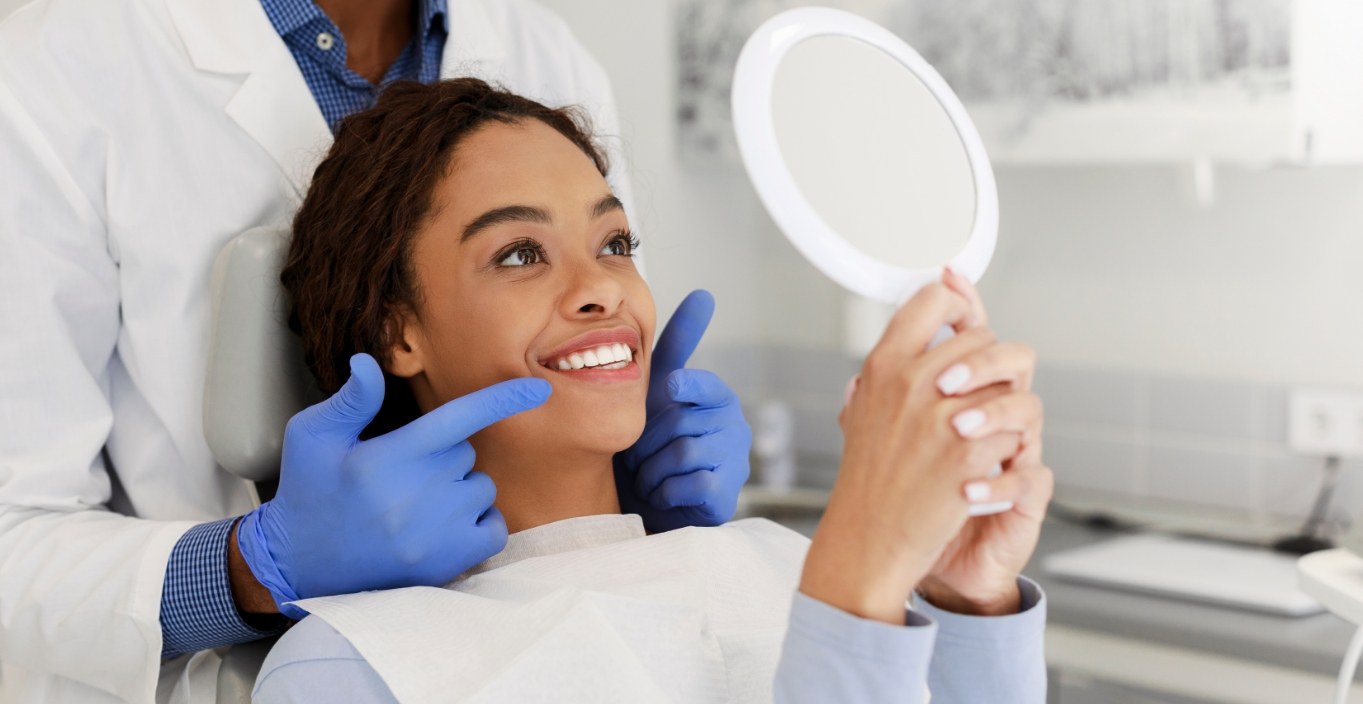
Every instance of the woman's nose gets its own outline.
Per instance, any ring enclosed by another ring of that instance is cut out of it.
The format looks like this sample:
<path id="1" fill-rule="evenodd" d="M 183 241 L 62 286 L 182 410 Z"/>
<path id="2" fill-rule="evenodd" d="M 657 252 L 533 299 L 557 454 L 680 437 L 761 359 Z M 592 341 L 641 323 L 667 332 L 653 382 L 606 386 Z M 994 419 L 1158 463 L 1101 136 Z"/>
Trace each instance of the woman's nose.
<path id="1" fill-rule="evenodd" d="M 599 261 L 594 261 L 574 267 L 563 303 L 565 317 L 608 317 L 616 313 L 623 303 L 624 289 L 619 280 L 602 266 Z"/>

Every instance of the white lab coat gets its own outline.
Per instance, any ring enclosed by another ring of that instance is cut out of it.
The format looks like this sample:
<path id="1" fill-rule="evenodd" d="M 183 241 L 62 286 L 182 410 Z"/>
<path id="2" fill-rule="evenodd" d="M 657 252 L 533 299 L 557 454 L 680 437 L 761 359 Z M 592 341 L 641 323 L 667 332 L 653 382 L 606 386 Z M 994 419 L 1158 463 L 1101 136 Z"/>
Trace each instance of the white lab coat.
<path id="1" fill-rule="evenodd" d="M 194 524 L 247 512 L 255 502 L 250 486 L 215 466 L 204 438 L 201 407 L 209 329 L 209 277 L 212 258 L 230 238 L 252 227 L 288 222 L 332 136 L 294 60 L 256 0 L 39 0 L 0 23 L 0 701 L 212 701 L 219 655 L 208 651 L 160 665 L 159 603 L 168 556 L 179 537 Z M 526 0 L 451 0 L 442 76 L 478 75 L 550 104 L 583 104 L 605 137 L 619 133 L 607 76 L 556 16 Z M 628 183 L 617 141 L 610 141 L 614 186 L 630 210 Z"/>

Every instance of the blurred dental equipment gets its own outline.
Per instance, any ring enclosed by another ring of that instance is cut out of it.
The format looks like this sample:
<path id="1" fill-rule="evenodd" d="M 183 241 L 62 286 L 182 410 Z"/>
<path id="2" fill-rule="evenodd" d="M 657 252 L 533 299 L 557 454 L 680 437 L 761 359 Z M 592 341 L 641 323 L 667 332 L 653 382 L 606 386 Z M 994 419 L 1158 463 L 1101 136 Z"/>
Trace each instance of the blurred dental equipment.
<path id="1" fill-rule="evenodd" d="M 757 474 L 759 482 L 764 486 L 775 489 L 789 489 L 795 485 L 797 470 L 794 441 L 795 429 L 794 412 L 788 404 L 778 401 L 769 401 L 759 406 L 755 415 L 753 451 L 758 463 Z"/>

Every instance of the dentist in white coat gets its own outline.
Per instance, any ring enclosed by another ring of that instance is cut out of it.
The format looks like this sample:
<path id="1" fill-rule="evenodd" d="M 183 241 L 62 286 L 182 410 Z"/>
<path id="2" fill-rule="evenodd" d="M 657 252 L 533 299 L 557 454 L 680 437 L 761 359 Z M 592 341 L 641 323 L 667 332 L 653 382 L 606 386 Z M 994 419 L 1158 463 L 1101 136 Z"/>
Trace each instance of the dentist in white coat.
<path id="1" fill-rule="evenodd" d="M 604 73 L 557 17 L 526 0 L 319 0 L 327 15 L 306 0 L 37 0 L 0 23 L 0 702 L 212 702 L 219 659 L 213 648 L 266 635 L 283 623 L 275 608 L 306 592 L 276 549 L 299 539 L 292 533 L 268 547 L 234 531 L 255 515 L 253 535 L 266 535 L 288 521 L 301 532 L 310 521 L 281 507 L 262 520 L 251 486 L 216 467 L 204 438 L 201 407 L 209 329 L 209 277 L 212 260 L 228 240 L 256 225 L 287 225 L 341 115 L 359 108 L 366 89 L 395 77 L 476 75 L 546 103 L 583 105 L 603 137 L 618 135 L 610 87 Z M 731 392 L 724 387 L 706 408 L 739 415 L 712 471 L 687 475 L 705 485 L 688 500 L 638 511 L 661 528 L 726 521 L 747 471 L 747 430 Z M 486 493 L 473 513 L 487 544 L 445 564 L 454 574 L 428 570 L 426 581 L 448 579 L 502 547 L 506 529 Z M 630 208 L 628 178 L 616 142 L 607 141 L 615 191 Z M 343 552 L 313 572 L 363 571 Z M 355 19 L 398 24 L 396 32 L 377 33 Z M 325 62 L 354 39 L 341 69 Z M 440 530 L 412 530 L 416 540 L 436 540 Z M 382 539 L 364 557 L 383 556 Z M 318 547 L 299 547 L 316 564 Z M 349 588 L 370 588 L 359 573 Z"/>

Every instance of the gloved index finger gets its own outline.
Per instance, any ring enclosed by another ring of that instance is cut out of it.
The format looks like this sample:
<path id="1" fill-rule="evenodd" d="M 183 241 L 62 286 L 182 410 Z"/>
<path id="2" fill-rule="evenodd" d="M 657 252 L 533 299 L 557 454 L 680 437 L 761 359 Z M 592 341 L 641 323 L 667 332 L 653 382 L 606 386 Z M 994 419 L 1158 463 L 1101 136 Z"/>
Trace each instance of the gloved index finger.
<path id="1" fill-rule="evenodd" d="M 650 387 L 647 402 L 648 413 L 652 415 L 668 403 L 665 386 L 662 382 L 675 370 L 683 368 L 697 347 L 712 317 L 715 303 L 712 295 L 706 290 L 697 290 L 690 293 L 680 304 L 664 328 L 653 351 Z"/>
<path id="2" fill-rule="evenodd" d="M 408 455 L 430 455 L 444 451 L 464 441 L 477 432 L 505 418 L 542 405 L 548 398 L 552 388 L 550 382 L 535 378 L 519 378 L 501 382 L 452 400 L 400 428 L 373 440 Z"/>

